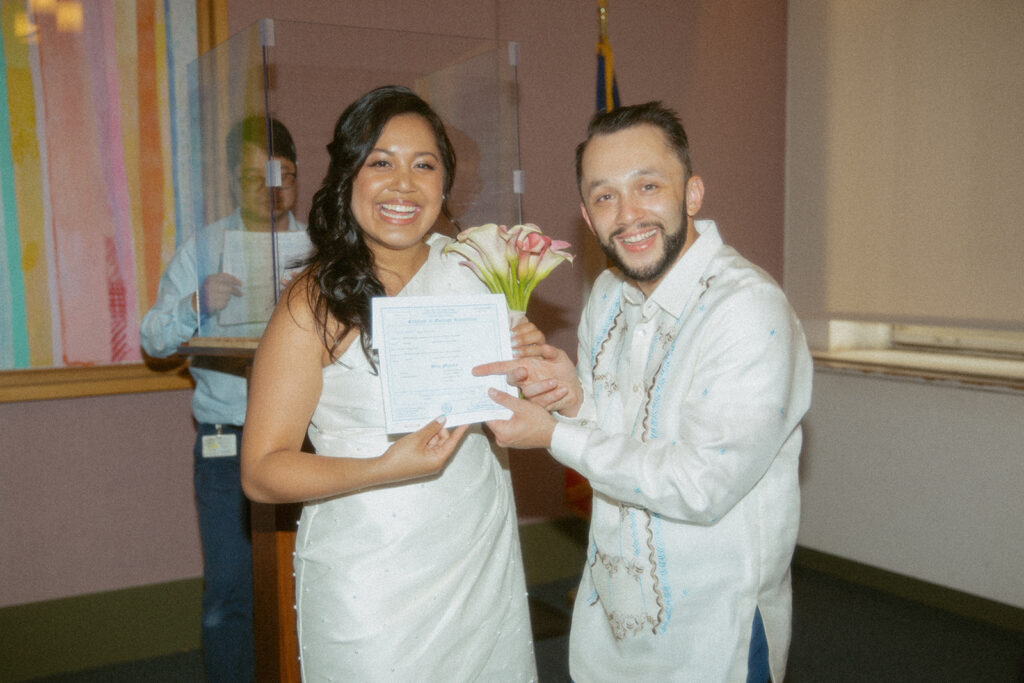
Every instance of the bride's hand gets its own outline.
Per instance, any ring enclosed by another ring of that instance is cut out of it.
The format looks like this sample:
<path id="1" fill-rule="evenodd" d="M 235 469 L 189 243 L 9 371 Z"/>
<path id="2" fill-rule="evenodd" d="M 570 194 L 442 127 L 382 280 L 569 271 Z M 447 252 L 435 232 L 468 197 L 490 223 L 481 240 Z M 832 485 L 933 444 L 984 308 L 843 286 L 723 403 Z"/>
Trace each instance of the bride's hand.
<path id="1" fill-rule="evenodd" d="M 382 457 L 386 461 L 389 472 L 388 480 L 397 482 L 429 476 L 442 471 L 454 453 L 463 436 L 468 429 L 468 425 L 463 425 L 450 430 L 444 427 L 444 416 L 430 422 L 420 429 L 404 436 L 394 443 Z"/>

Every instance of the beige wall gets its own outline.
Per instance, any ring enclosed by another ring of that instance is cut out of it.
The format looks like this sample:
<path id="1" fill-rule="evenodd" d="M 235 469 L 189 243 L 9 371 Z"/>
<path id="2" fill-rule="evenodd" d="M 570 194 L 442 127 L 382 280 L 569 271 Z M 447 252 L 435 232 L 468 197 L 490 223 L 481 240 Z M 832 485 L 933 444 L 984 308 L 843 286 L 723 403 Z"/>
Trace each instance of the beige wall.
<path id="1" fill-rule="evenodd" d="M 789 39 L 786 292 L 809 329 L 815 320 L 841 317 L 1019 328 L 1022 322 L 1020 212 L 1022 89 L 1020 28 L 1024 23 L 1021 3 L 999 1 L 970 5 L 957 1 L 857 3 L 840 0 L 789 0 Z M 815 374 L 813 407 L 804 422 L 806 438 L 801 469 L 803 501 L 800 545 L 1023 608 L 1021 559 L 1024 555 L 1024 497 L 1019 493 L 1024 476 L 1024 393 L 992 393 L 967 385 L 818 370 Z"/>
<path id="2" fill-rule="evenodd" d="M 196 576 L 201 570 L 190 480 L 192 431 L 186 391 L 0 406 L 3 445 L 0 454 L 1 519 L 0 606 Z M 642 5 L 611 0 L 610 32 L 622 97 L 628 103 L 660 98 L 681 112 L 690 134 L 695 164 L 709 188 L 703 216 L 716 219 L 726 239 L 779 278 L 782 270 L 786 2 L 782 0 L 650 0 Z M 228 2 L 231 34 L 262 17 L 512 40 L 521 43 L 520 96 L 522 163 L 526 178 L 525 219 L 579 246 L 589 238 L 579 218 L 571 155 L 594 105 L 596 0 L 486 0 L 470 3 L 460 0 L 368 0 L 356 3 L 317 0 Z M 538 289 L 530 310 L 554 343 L 575 351 L 574 333 L 584 286 L 584 267 L 562 268 Z M 531 519 L 562 516 L 562 469 L 542 453 L 514 454 L 514 477 L 520 514 Z"/>
<path id="3" fill-rule="evenodd" d="M 966 3 L 961 0 L 893 0 L 883 3 L 850 2 L 846 0 L 789 0 L 788 127 L 786 281 L 791 302 L 804 320 L 844 319 L 1024 330 L 1024 240 L 1020 239 L 1020 218 L 1024 210 L 1024 143 L 1020 135 L 1024 117 L 1024 4 L 1014 0 Z"/>
<path id="4" fill-rule="evenodd" d="M 1024 474 L 1024 431 L 1021 427 L 1024 399 L 1019 392 L 999 393 L 951 383 L 928 382 L 818 370 L 815 374 L 814 405 L 804 422 L 805 442 L 801 465 L 802 511 L 799 543 L 803 546 L 1024 609 L 1024 583 L 1021 579 L 1021 559 L 1024 555 L 1024 498 L 1020 493 Z"/>

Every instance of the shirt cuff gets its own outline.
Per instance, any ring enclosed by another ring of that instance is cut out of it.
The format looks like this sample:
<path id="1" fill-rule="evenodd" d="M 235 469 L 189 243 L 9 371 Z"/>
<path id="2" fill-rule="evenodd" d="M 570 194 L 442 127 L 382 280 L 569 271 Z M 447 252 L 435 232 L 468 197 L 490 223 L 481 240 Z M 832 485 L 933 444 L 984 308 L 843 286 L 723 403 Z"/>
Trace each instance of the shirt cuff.
<path id="1" fill-rule="evenodd" d="M 550 450 L 551 455 L 562 464 L 579 471 L 582 463 L 585 446 L 591 430 L 589 420 L 585 418 L 560 418 L 552 432 Z"/>

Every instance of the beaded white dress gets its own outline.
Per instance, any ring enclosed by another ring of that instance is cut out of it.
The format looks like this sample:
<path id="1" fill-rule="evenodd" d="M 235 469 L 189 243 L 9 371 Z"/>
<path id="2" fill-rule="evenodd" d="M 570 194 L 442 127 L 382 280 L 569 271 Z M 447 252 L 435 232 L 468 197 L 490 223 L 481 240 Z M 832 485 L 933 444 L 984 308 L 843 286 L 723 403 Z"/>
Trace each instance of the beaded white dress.
<path id="1" fill-rule="evenodd" d="M 305 504 L 299 524 L 294 561 L 301 671 L 305 681 L 445 681 L 536 681 L 536 672 L 514 502 L 504 449 L 493 446 L 478 426 L 472 427 L 445 470 L 437 477 L 371 489 Z M 357 341 L 333 364 L 323 369 L 323 393 L 311 421 L 309 436 L 318 453 L 329 456 L 376 457 L 397 438 L 384 433 L 381 385 Z M 486 292 L 469 270 L 459 265 L 457 256 L 440 254 L 448 238 L 431 236 L 429 259 L 398 296 Z"/>

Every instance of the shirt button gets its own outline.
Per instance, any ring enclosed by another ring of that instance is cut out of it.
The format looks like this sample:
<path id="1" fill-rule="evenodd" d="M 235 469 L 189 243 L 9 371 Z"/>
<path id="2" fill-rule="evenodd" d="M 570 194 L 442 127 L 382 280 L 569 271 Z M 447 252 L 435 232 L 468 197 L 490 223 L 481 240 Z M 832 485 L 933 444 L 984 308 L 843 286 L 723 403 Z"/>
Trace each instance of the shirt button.
<path id="1" fill-rule="evenodd" d="M 635 384 L 634 384 L 632 388 L 634 393 L 639 393 L 641 389 L 639 385 Z"/>

